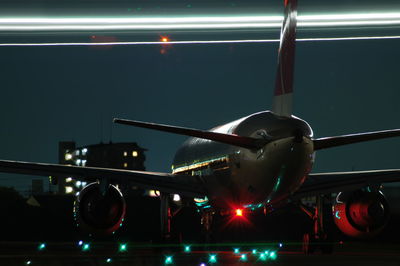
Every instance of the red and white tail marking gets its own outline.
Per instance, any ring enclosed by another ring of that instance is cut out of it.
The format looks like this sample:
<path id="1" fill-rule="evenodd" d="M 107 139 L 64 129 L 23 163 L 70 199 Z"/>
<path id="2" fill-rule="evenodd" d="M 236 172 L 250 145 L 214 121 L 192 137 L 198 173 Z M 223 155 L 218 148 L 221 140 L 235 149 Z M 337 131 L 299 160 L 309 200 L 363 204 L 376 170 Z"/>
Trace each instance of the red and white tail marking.
<path id="1" fill-rule="evenodd" d="M 297 14 L 297 0 L 284 0 L 285 8 L 285 14 L 281 30 L 280 45 L 278 53 L 278 63 L 275 86 L 272 110 L 275 114 L 283 116 L 291 116 L 292 112 L 292 105 L 293 83 L 294 69 L 295 47 L 296 36 Z"/>

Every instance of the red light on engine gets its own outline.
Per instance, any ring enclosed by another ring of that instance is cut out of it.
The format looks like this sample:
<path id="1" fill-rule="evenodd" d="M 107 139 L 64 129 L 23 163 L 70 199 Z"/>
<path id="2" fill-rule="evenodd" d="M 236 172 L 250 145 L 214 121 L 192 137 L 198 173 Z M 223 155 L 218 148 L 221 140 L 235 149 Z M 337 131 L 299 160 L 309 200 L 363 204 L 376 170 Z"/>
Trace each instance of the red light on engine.
<path id="1" fill-rule="evenodd" d="M 243 209 L 236 209 L 235 211 L 235 215 L 239 217 L 242 217 L 243 215 Z"/>
<path id="2" fill-rule="evenodd" d="M 161 40 L 163 42 L 169 42 L 169 38 L 167 37 L 163 37 L 162 35 Z"/>

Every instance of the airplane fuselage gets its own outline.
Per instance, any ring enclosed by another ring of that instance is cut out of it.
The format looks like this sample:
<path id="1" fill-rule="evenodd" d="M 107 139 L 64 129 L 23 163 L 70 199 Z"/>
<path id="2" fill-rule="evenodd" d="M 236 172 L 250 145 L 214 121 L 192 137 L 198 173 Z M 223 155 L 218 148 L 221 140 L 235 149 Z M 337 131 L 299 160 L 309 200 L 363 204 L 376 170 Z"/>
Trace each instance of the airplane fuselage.
<path id="1" fill-rule="evenodd" d="M 311 140 L 313 133 L 311 127 L 304 121 L 296 117 L 284 117 L 278 116 L 268 111 L 264 111 L 237 120 L 212 129 L 211 131 L 250 137 L 272 139 L 262 149 L 252 150 L 198 138 L 189 138 L 176 153 L 172 167 L 173 173 L 186 174 L 199 177 L 207 190 L 207 197 L 211 206 L 220 209 L 229 209 L 258 204 L 268 204 L 272 205 L 286 198 L 300 187 L 311 170 L 314 158 L 313 142 Z"/>

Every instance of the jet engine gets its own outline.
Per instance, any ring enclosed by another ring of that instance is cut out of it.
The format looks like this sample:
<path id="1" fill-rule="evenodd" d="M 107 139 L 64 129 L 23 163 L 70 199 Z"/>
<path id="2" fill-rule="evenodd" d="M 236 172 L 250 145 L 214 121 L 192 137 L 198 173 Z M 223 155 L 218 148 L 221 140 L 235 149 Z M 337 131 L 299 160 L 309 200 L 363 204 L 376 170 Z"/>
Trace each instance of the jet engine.
<path id="1" fill-rule="evenodd" d="M 352 237 L 361 238 L 368 238 L 377 235 L 386 225 L 388 221 L 390 213 L 387 201 L 381 191 L 376 192 L 372 192 L 361 190 L 353 192 L 342 192 L 337 195 L 336 201 L 333 207 L 333 212 L 334 220 L 339 229 L 345 234 Z"/>
<path id="2" fill-rule="evenodd" d="M 103 192 L 102 192 L 98 183 L 91 183 L 85 187 L 80 191 L 74 204 L 74 216 L 78 226 L 79 227 L 91 234 L 102 235 L 107 235 L 113 233 L 121 226 L 125 216 L 126 208 L 126 202 L 120 190 L 115 185 L 109 185 L 107 189 Z"/>

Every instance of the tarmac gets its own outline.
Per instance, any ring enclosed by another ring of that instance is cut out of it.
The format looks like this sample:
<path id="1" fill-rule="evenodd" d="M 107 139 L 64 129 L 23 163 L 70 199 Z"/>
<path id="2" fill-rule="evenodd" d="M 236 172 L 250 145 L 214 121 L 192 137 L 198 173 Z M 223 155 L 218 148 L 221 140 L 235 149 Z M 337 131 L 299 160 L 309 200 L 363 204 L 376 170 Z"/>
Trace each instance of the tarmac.
<path id="1" fill-rule="evenodd" d="M 384 243 L 362 242 L 335 243 L 333 253 L 328 255 L 319 253 L 304 255 L 301 251 L 301 243 L 280 243 L 263 243 L 230 243 L 207 245 L 159 245 L 148 243 L 82 242 L 0 242 L 0 265 L 10 266 L 19 265 L 67 266 L 108 265 L 197 265 L 201 266 L 210 265 L 313 265 L 341 266 L 345 265 L 358 266 L 380 265 L 389 266 L 400 266 L 400 243 Z"/>

